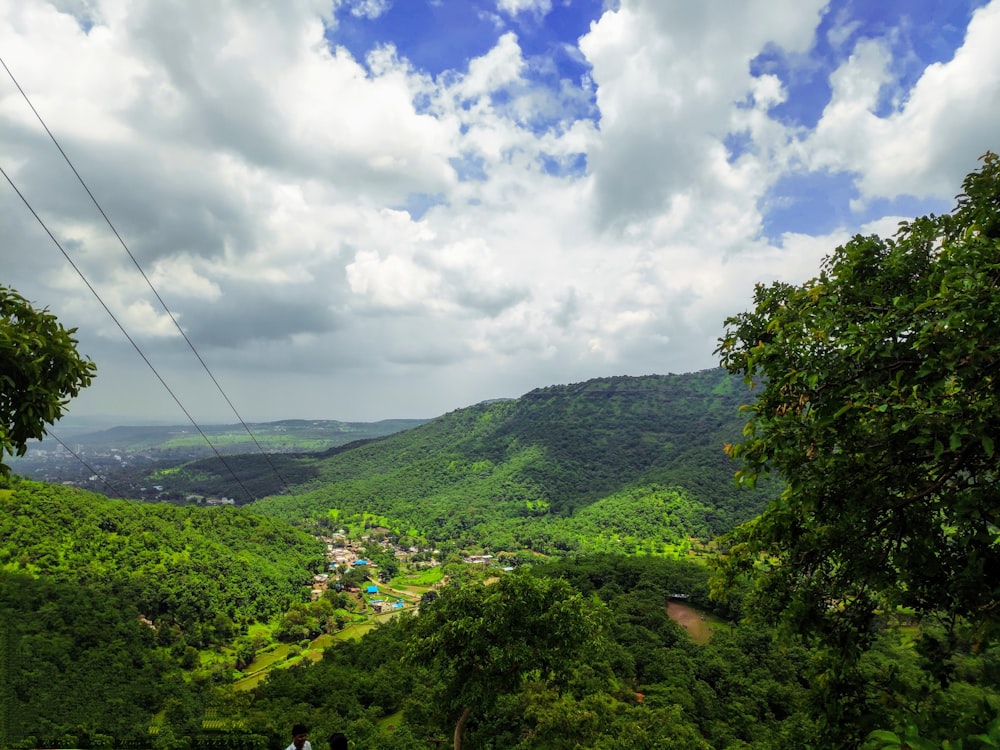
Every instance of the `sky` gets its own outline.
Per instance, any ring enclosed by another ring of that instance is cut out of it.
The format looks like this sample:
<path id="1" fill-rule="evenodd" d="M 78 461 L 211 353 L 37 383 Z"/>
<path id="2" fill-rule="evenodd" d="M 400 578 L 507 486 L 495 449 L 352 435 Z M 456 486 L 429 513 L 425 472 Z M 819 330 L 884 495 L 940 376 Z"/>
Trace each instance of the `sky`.
<path id="1" fill-rule="evenodd" d="M 802 282 L 816 275 L 822 258 L 856 233 L 892 236 L 900 220 L 951 210 L 962 181 L 983 153 L 1000 147 L 1000 0 L 606 0 L 0 0 L 0 54 L 11 75 L 0 69 L 0 165 L 74 263 L 70 263 L 12 187 L 0 179 L 0 280 L 77 330 L 80 350 L 97 363 L 97 379 L 70 406 L 71 418 L 101 415 L 128 425 L 153 420 L 235 423 L 295 418 L 355 421 L 432 417 L 485 400 L 597 377 L 694 371 L 718 365 L 715 349 L 726 318 L 749 308 L 755 283 Z M 16 80 L 123 240 L 118 240 L 15 85 Z"/>

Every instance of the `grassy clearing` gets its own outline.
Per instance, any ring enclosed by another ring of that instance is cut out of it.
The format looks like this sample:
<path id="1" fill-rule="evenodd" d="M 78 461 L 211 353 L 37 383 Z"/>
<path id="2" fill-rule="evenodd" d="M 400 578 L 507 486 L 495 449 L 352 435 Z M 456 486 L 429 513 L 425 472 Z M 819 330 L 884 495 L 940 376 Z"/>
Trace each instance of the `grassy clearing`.
<path id="1" fill-rule="evenodd" d="M 391 581 L 391 585 L 396 585 L 418 587 L 430 587 L 440 582 L 443 577 L 444 572 L 442 566 L 429 567 L 418 572 L 401 575 Z"/>
<path id="2" fill-rule="evenodd" d="M 281 644 L 257 655 L 244 672 L 251 674 L 269 669 L 279 662 L 285 661 L 288 657 L 290 652 L 290 646 L 287 644 Z"/>
<path id="3" fill-rule="evenodd" d="M 314 663 L 320 661 L 323 657 L 323 649 L 310 649 L 302 652 L 302 658 L 310 661 Z"/>
<path id="4" fill-rule="evenodd" d="M 219 648 L 215 649 L 209 649 L 201 650 L 199 654 L 199 663 L 202 668 L 206 668 L 220 664 L 224 665 L 229 664 L 231 665 L 234 659 L 234 651 L 229 648 Z"/>
<path id="5" fill-rule="evenodd" d="M 262 671 L 232 683 L 232 689 L 241 691 L 250 690 L 257 688 L 270 671 Z"/>
<path id="6" fill-rule="evenodd" d="M 337 641 L 348 640 L 355 640 L 360 639 L 363 635 L 371 630 L 375 627 L 375 622 L 371 621 L 363 622 L 349 625 L 342 630 L 329 637 Z"/>
<path id="7" fill-rule="evenodd" d="M 232 688 L 239 690 L 249 690 L 257 687 L 264 678 L 274 669 L 283 669 L 307 659 L 317 662 L 322 656 L 322 648 L 314 648 L 315 641 L 309 649 L 298 654 L 291 655 L 291 644 L 280 644 L 257 656 L 244 672 L 247 676 L 233 683 Z"/>
<path id="8" fill-rule="evenodd" d="M 334 644 L 337 640 L 334 634 L 322 634 L 313 640 L 310 646 L 311 649 L 317 649 L 322 650 Z"/>
<path id="9" fill-rule="evenodd" d="M 422 587 L 415 589 L 402 587 L 395 584 L 391 584 L 382 587 L 381 596 L 385 599 L 402 599 L 408 602 L 413 603 L 421 597 L 425 593 L 431 589 Z"/>
<path id="10" fill-rule="evenodd" d="M 403 715 L 403 711 L 401 710 L 380 719 L 375 723 L 381 730 L 392 731 L 402 721 Z"/>

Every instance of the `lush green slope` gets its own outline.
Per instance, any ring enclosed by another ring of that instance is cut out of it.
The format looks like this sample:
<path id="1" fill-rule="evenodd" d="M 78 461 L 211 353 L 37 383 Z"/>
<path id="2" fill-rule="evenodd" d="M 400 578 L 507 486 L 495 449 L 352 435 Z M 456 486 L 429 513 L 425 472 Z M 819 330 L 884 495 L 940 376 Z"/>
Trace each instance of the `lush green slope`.
<path id="1" fill-rule="evenodd" d="M 592 604 L 592 617 L 603 624 L 600 635 L 585 642 L 585 658 L 558 665 L 567 675 L 557 683 L 545 671 L 528 675 L 508 694 L 498 697 L 498 685 L 486 686 L 466 726 L 463 747 L 538 750 L 582 748 L 765 748 L 813 746 L 815 723 L 809 715 L 808 652 L 774 643 L 769 635 L 749 628 L 717 633 L 710 644 L 697 647 L 667 615 L 667 599 L 673 591 L 689 591 L 698 602 L 706 601 L 707 573 L 703 565 L 660 558 L 600 557 L 566 561 L 534 569 L 520 584 L 530 588 L 534 579 L 564 578 Z M 374 631 L 357 643 L 343 643 L 328 651 L 320 663 L 275 674 L 255 692 L 249 705 L 235 707 L 244 723 L 258 733 L 276 735 L 290 707 L 320 738 L 335 730 L 347 732 L 356 747 L 414 749 L 428 747 L 428 739 L 450 737 L 458 714 L 445 686 L 451 675 L 414 662 L 412 656 L 425 638 L 440 646 L 419 622 L 426 615 L 432 617 L 439 598 L 415 619 L 404 618 Z M 525 620 L 529 641 L 538 639 L 530 620 Z M 469 634 L 481 619 L 460 625 Z M 384 716 L 390 716 L 394 731 L 385 731 Z M 442 600 L 458 592 L 445 589 Z"/>
<path id="2" fill-rule="evenodd" d="M 531 547 L 541 551 L 607 549 L 625 539 L 626 547 L 672 544 L 690 535 L 711 536 L 753 516 L 762 508 L 769 489 L 742 492 L 732 484 L 733 466 L 723 452 L 723 444 L 738 437 L 742 423 L 737 409 L 749 395 L 741 384 L 717 369 L 684 375 L 610 378 L 535 390 L 516 400 L 478 405 L 446 414 L 418 428 L 351 448 L 297 459 L 299 470 L 315 477 L 292 496 L 274 497 L 255 503 L 257 510 L 294 521 L 324 515 L 329 509 L 377 514 L 437 541 L 479 542 L 495 548 Z M 208 462 L 197 465 L 201 471 L 211 470 Z"/>
<path id="3" fill-rule="evenodd" d="M 145 744 L 149 725 L 168 697 L 175 695 L 183 684 L 179 668 L 166 651 L 155 646 L 155 632 L 140 620 L 138 608 L 128 597 L 105 586 L 52 581 L 0 570 L 0 674 L 0 747 L 111 747 L 112 738 Z"/>
<path id="4" fill-rule="evenodd" d="M 282 522 L 233 508 L 211 509 L 142 504 L 118 500 L 64 486 L 43 484 L 14 477 L 0 484 L 0 747 L 111 747 L 112 737 L 123 746 L 148 747 L 150 723 L 169 715 L 197 713 L 202 686 L 185 678 L 181 669 L 198 665 L 200 648 L 227 643 L 250 621 L 272 618 L 303 597 L 314 567 L 322 563 L 322 547 L 316 540 Z"/>
<path id="5" fill-rule="evenodd" d="M 7 489 L 0 489 L 0 569 L 60 580 L 105 586 L 124 593 L 153 623 L 179 628 L 180 634 L 195 645 L 228 637 L 214 629 L 227 629 L 226 620 L 259 620 L 279 614 L 311 581 L 311 569 L 321 564 L 323 549 L 317 540 L 278 521 L 233 508 L 197 508 L 110 500 L 98 494 L 14 478 Z"/>

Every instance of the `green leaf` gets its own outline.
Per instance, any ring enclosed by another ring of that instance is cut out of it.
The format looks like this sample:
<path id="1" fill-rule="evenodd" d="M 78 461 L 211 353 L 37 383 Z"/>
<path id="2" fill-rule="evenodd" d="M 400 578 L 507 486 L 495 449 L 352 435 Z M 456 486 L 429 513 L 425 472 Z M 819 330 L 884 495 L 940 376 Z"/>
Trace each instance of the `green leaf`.
<path id="1" fill-rule="evenodd" d="M 888 730 L 879 729 L 871 732 L 868 736 L 868 740 L 876 740 L 882 742 L 901 744 L 902 740 L 897 734 Z"/>

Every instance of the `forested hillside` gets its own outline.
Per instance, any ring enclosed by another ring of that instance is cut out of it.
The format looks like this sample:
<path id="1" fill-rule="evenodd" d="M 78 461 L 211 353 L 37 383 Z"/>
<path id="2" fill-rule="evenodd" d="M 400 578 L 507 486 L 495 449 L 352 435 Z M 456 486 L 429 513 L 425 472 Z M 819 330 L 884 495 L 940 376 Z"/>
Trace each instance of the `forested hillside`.
<path id="1" fill-rule="evenodd" d="M 193 508 L 112 500 L 95 493 L 14 478 L 0 482 L 0 719 L 0 748 L 15 738 L 45 738 L 45 746 L 98 747 L 127 744 L 148 747 L 150 727 L 167 713 L 198 711 L 202 688 L 190 682 L 190 670 L 200 665 L 202 656 L 231 643 L 251 623 L 270 620 L 306 596 L 313 572 L 322 562 L 322 544 L 282 522 L 231 508 Z M 228 680 L 228 670 L 217 675 Z"/>
<path id="2" fill-rule="evenodd" d="M 278 471 L 305 481 L 288 494 L 257 501 L 254 509 L 292 521 L 326 517 L 330 511 L 377 514 L 395 526 L 436 541 L 452 540 L 462 545 L 481 543 L 492 548 L 551 551 L 620 549 L 621 542 L 654 550 L 692 536 L 710 537 L 754 516 L 775 492 L 773 486 L 741 491 L 733 484 L 734 465 L 723 451 L 724 443 L 738 438 L 742 424 L 738 409 L 752 395 L 743 384 L 717 369 L 682 375 L 602 378 L 572 385 L 540 388 L 516 400 L 486 403 L 448 413 L 420 427 L 375 441 L 306 456 L 284 457 Z M 226 471 L 214 461 L 199 461 L 161 480 L 204 488 L 207 477 L 224 483 Z M 268 473 L 255 457 L 245 455 L 234 467 L 251 482 Z"/>
<path id="3" fill-rule="evenodd" d="M 50 580 L 105 587 L 126 596 L 154 625 L 193 645 L 229 640 L 236 624 L 271 618 L 300 597 L 322 560 L 322 544 L 278 520 L 257 516 L 232 508 L 200 508 L 111 500 L 94 493 L 13 478 L 0 495 L 0 568 L 9 572 L 22 572 Z"/>
<path id="4" fill-rule="evenodd" d="M 174 656 L 169 648 L 157 645 L 158 633 L 140 618 L 140 609 L 127 593 L 108 582 L 84 582 L 0 571 L 0 716 L 3 720 L 0 747 L 12 747 L 15 740 L 32 737 L 44 738 L 45 747 L 109 747 L 116 741 L 145 747 L 153 717 L 171 700 L 182 701 L 188 693 L 181 665 L 184 655 Z"/>
<path id="5" fill-rule="evenodd" d="M 898 723 L 919 723 L 923 733 L 955 738 L 982 731 L 997 704 L 996 647 L 974 652 L 967 636 L 956 641 L 962 651 L 947 658 L 953 679 L 941 684 L 928 676 L 912 627 L 902 641 L 896 624 L 879 623 L 873 647 L 863 656 L 856 698 L 865 710 L 847 719 L 831 699 L 822 644 L 785 638 L 773 629 L 741 620 L 739 611 L 720 609 L 708 597 L 708 569 L 695 563 L 652 556 L 597 556 L 568 558 L 478 582 L 447 586 L 414 617 L 402 617 L 372 631 L 359 642 L 344 641 L 327 650 L 320 662 L 277 671 L 251 695 L 238 698 L 217 693 L 218 709 L 228 720 L 271 739 L 270 748 L 284 747 L 289 720 L 302 721 L 321 739 L 333 731 L 347 732 L 352 748 L 418 750 L 431 746 L 449 747 L 458 728 L 463 748 L 538 750 L 665 750 L 857 748 L 869 732 Z M 674 593 L 685 591 L 715 632 L 700 643 L 668 615 Z M 875 743 L 865 748 L 955 747 L 959 745 Z M 986 733 L 962 747 L 987 748 L 1000 736 Z M 921 629 L 929 641 L 942 636 L 942 625 L 927 621 Z M 738 617 L 734 623 L 721 622 L 710 610 Z"/>

